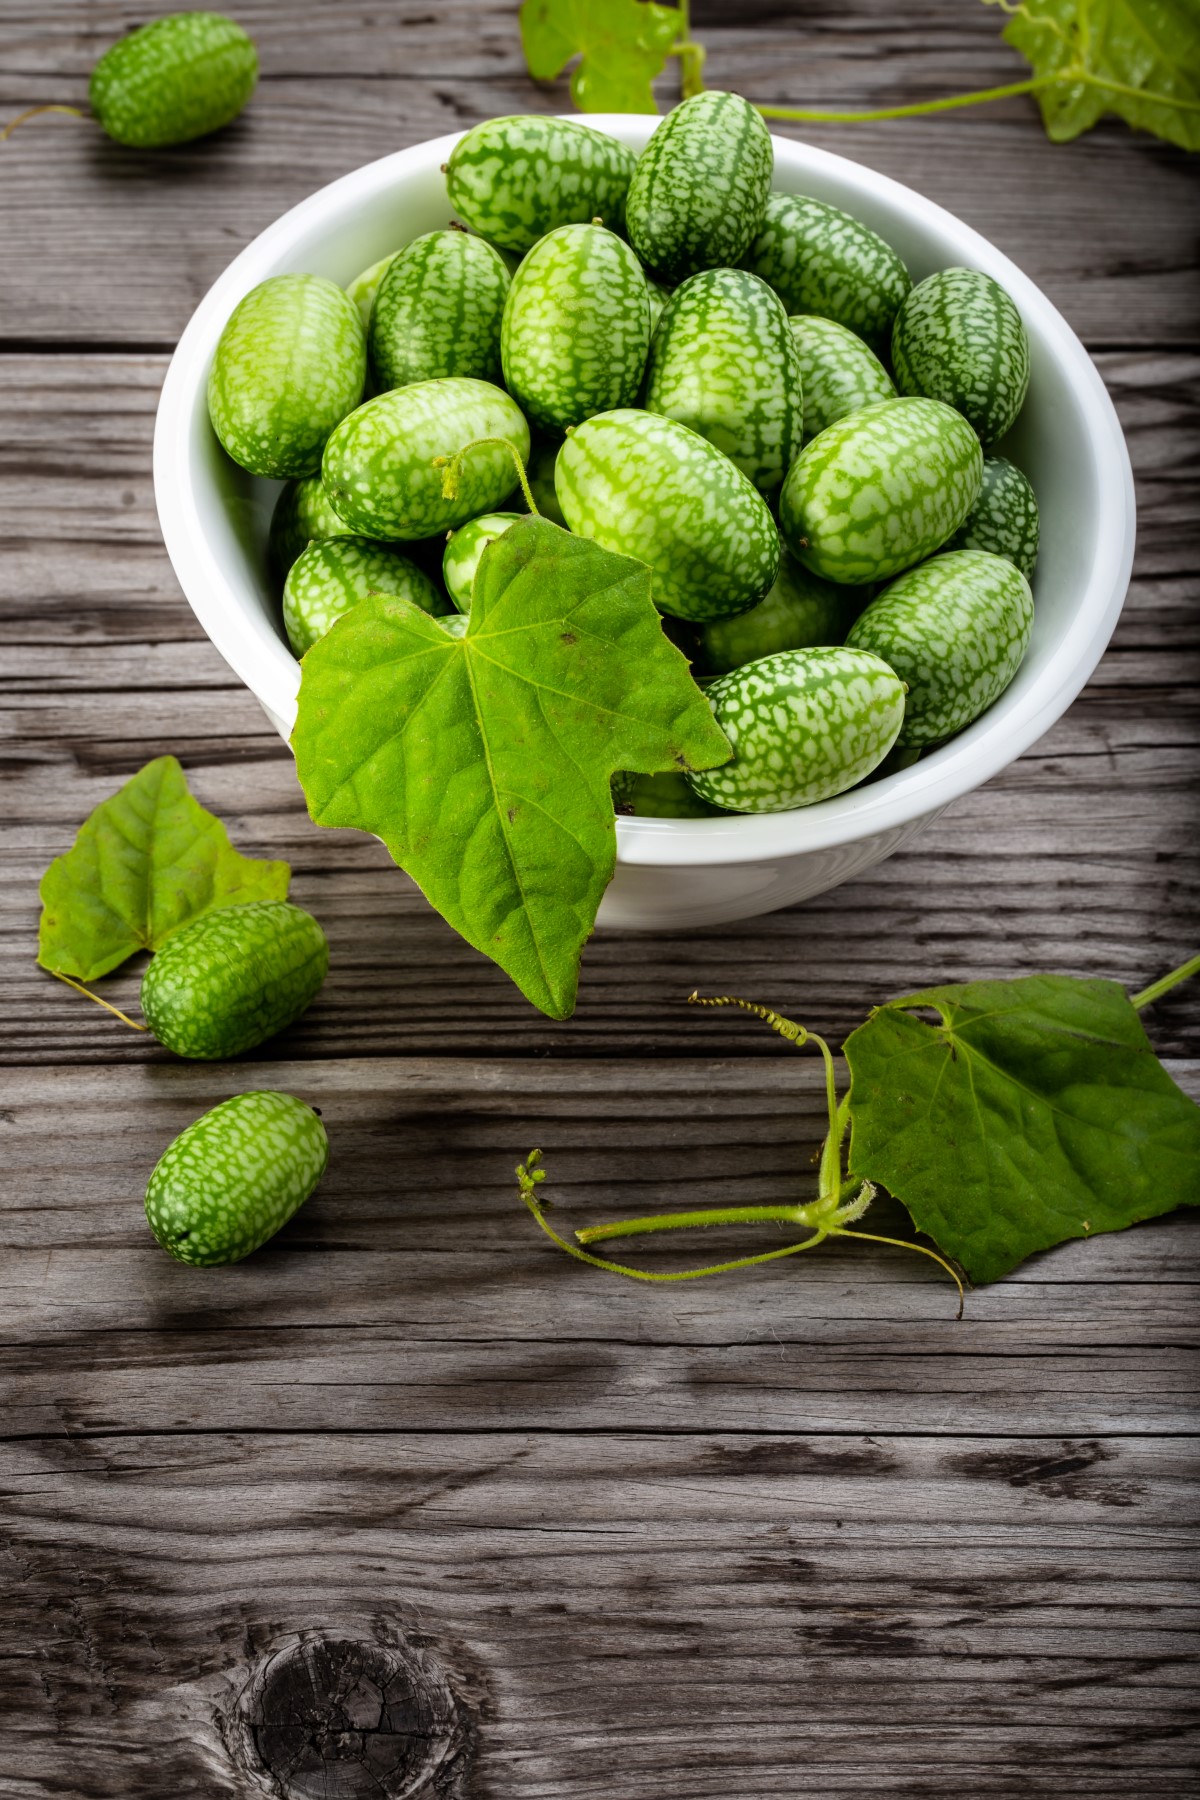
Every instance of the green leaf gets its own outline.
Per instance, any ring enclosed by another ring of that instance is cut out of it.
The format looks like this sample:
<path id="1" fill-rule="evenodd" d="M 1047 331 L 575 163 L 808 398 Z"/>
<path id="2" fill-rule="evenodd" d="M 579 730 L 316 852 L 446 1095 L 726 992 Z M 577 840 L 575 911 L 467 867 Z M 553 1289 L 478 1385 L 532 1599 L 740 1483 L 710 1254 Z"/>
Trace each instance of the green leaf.
<path id="1" fill-rule="evenodd" d="M 1200 1199 L 1200 1108 L 1181 1092 L 1154 1055 L 1132 1003 L 1116 982 L 1047 976 L 933 988 L 887 1004 L 850 1035 L 844 1050 L 851 1072 L 851 1174 L 884 1186 L 905 1205 L 916 1225 L 977 1282 L 993 1281 L 1035 1252 L 1065 1240 L 1119 1229 Z M 939 1013 L 940 1026 L 913 1016 L 920 1007 Z"/>
<path id="2" fill-rule="evenodd" d="M 1116 113 L 1130 124 L 1189 150 L 1200 150 L 1200 11 L 1193 0 L 1026 0 L 1014 9 L 1002 0 L 988 0 L 1013 13 L 1002 35 L 1031 63 L 1037 78 L 1059 77 L 1037 93 L 1048 135 L 1057 142 L 1072 139 L 1094 126 L 1105 113 Z"/>
<path id="3" fill-rule="evenodd" d="M 577 108 L 585 112 L 655 113 L 657 108 L 650 84 L 662 71 L 680 30 L 681 16 L 676 9 L 641 0 L 525 0 L 520 9 L 520 28 L 527 64 L 534 80 L 553 81 L 574 57 L 582 58 L 571 76 L 571 95 Z"/>
<path id="4" fill-rule="evenodd" d="M 245 857 L 232 848 L 223 824 L 192 798 L 178 760 L 168 755 L 150 762 L 87 818 L 69 852 L 52 863 L 42 879 L 38 963 L 49 970 L 87 982 L 108 973 L 139 949 L 155 950 L 174 932 L 213 907 L 286 897 L 291 871 L 286 863 Z"/>
<path id="5" fill-rule="evenodd" d="M 311 816 L 319 825 L 356 827 L 376 834 L 448 921 L 470 942 L 504 968 L 533 1003 L 557 1019 L 573 1011 L 580 957 L 615 865 L 615 823 L 609 782 L 614 772 L 716 767 L 731 752 L 683 658 L 662 632 L 645 567 L 531 515 L 488 545 L 477 568 L 466 635 L 453 638 L 438 621 L 394 596 L 373 595 L 347 612 L 304 658 L 297 724 L 292 741 Z"/>

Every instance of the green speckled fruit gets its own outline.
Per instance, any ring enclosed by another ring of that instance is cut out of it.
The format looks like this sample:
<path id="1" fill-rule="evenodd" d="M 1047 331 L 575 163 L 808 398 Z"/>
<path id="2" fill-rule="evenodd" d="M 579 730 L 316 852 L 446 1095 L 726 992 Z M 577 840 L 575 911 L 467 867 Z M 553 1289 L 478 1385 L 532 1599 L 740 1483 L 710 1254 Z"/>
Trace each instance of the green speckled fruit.
<path id="1" fill-rule="evenodd" d="M 284 479 L 315 474 L 320 467 L 323 448 L 333 429 L 360 403 L 366 375 L 366 341 L 357 309 L 342 289 L 321 277 L 291 273 L 266 279 L 241 300 L 221 333 L 208 384 L 208 409 L 215 432 L 231 458 L 253 474 Z"/>
<path id="2" fill-rule="evenodd" d="M 497 247 L 524 253 L 549 231 L 566 224 L 600 220 L 616 231 L 622 227 L 626 194 L 635 163 L 634 153 L 618 140 L 576 121 L 544 115 L 497 117 L 475 126 L 456 144 L 445 170 L 450 203 L 466 223 Z"/>
<path id="3" fill-rule="evenodd" d="M 876 401 L 896 397 L 896 389 L 888 373 L 865 341 L 852 331 L 832 320 L 815 315 L 798 315 L 789 320 L 798 356 L 803 387 L 804 413 L 803 435 L 806 442 L 837 420 Z"/>
<path id="4" fill-rule="evenodd" d="M 378 540 L 419 540 L 436 536 L 500 505 L 517 483 L 511 453 L 500 444 L 475 445 L 462 460 L 456 497 L 443 495 L 443 468 L 435 465 L 437 458 L 451 459 L 477 439 L 499 437 L 510 441 L 523 461 L 529 456 L 529 427 L 514 401 L 499 387 L 470 377 L 450 377 L 392 390 L 369 401 L 343 421 L 328 441 L 322 465 L 324 488 L 335 509 L 357 533 Z"/>
<path id="5" fill-rule="evenodd" d="M 849 632 L 847 643 L 883 657 L 909 687 L 901 743 L 911 745 L 935 744 L 963 729 L 995 701 L 1011 681 L 1026 651 L 1033 623 L 1033 600 L 1027 580 L 1006 558 L 972 550 L 942 554 L 901 576 L 872 601 Z"/>
<path id="6" fill-rule="evenodd" d="M 738 468 L 698 434 L 668 418 L 624 408 L 586 420 L 562 445 L 555 467 L 555 486 L 569 529 L 609 549 L 644 561 L 651 569 L 653 598 L 661 611 L 683 619 L 706 620 L 748 610 L 768 591 L 777 573 L 780 551 L 778 535 L 766 502 Z"/>
<path id="7" fill-rule="evenodd" d="M 779 652 L 724 675 L 706 690 L 715 717 L 733 745 L 734 758 L 722 768 L 687 776 L 696 794 L 728 811 L 759 813 L 786 811 L 830 798 L 857 784 L 881 762 L 895 741 L 904 717 L 904 691 L 900 679 L 880 657 L 858 649 L 831 647 Z"/>
<path id="8" fill-rule="evenodd" d="M 739 95 L 709 90 L 682 101 L 660 123 L 638 159 L 626 201 L 626 233 L 644 264 L 656 275 L 672 283 L 702 270 L 739 263 L 761 223 L 770 185 L 774 156 L 770 135 L 761 115 Z"/>
<path id="9" fill-rule="evenodd" d="M 704 668 L 719 675 L 784 650 L 840 645 L 863 604 L 862 589 L 835 586 L 805 569 L 784 550 L 776 580 L 766 597 L 748 612 L 704 624 L 700 633 L 700 660 Z"/>
<path id="10" fill-rule="evenodd" d="M 884 580 L 930 555 L 958 529 L 978 498 L 982 476 L 982 454 L 977 437 L 959 413 L 938 401 L 899 397 L 871 404 L 837 421 L 809 443 L 789 471 L 780 498 L 780 526 L 787 547 L 808 569 L 842 585 L 859 585 Z"/>
<path id="11" fill-rule="evenodd" d="M 443 579 L 451 600 L 460 613 L 470 613 L 474 577 L 486 545 L 526 515 L 514 512 L 497 512 L 482 515 L 453 531 L 448 537 L 443 557 Z"/>
<path id="12" fill-rule="evenodd" d="M 1020 412 L 1029 382 L 1029 349 L 1025 328 L 1015 304 L 1001 286 L 985 273 L 963 268 L 949 268 L 933 274 L 911 291 L 896 317 L 892 335 L 892 360 L 898 389 L 903 394 L 932 397 L 956 408 L 971 424 L 986 446 L 1004 435 Z"/>
<path id="13" fill-rule="evenodd" d="M 504 383 L 535 427 L 557 434 L 595 414 L 631 404 L 637 397 L 645 367 L 650 335 L 650 305 L 644 273 L 629 246 L 603 225 L 571 224 L 548 233 L 524 258 L 512 283 L 504 309 L 501 342 Z"/>
<path id="14" fill-rule="evenodd" d="M 364 330 L 368 330 L 374 301 L 384 274 L 399 252 L 393 251 L 362 270 L 346 287 L 345 291 L 358 309 Z"/>
<path id="15" fill-rule="evenodd" d="M 1029 580 L 1032 576 L 1038 555 L 1040 529 L 1039 510 L 1035 494 L 1026 476 L 1008 460 L 997 457 L 984 459 L 982 485 L 978 500 L 963 524 L 945 546 L 945 550 L 978 549 L 1005 557 Z"/>
<path id="16" fill-rule="evenodd" d="M 273 572 L 284 577 L 297 558 L 310 542 L 335 537 L 352 535 L 351 529 L 334 510 L 327 497 L 319 474 L 290 482 L 281 490 L 273 510 L 268 541 L 268 559 Z"/>
<path id="17" fill-rule="evenodd" d="M 679 773 L 663 772 L 647 775 L 623 771 L 613 778 L 614 803 L 618 814 L 642 817 L 684 819 L 715 817 L 720 811 L 693 792 L 685 776 Z"/>
<path id="18" fill-rule="evenodd" d="M 381 278 L 370 319 L 368 346 L 370 366 L 379 392 L 439 377 L 466 376 L 494 382 L 500 379 L 500 325 L 510 284 L 509 272 L 498 252 L 480 238 L 459 230 L 440 230 L 418 237 L 393 258 Z"/>
<path id="19" fill-rule="evenodd" d="M 322 985 L 328 966 L 328 944 L 318 922 L 303 909 L 284 901 L 260 901 L 213 909 L 172 935 L 154 956 L 142 981 L 140 997 L 143 1012 L 154 1035 L 177 1055 L 200 1060 L 223 1059 L 241 1054 L 284 1029 L 305 1011 Z"/>
<path id="20" fill-rule="evenodd" d="M 312 1107 L 289 1094 L 260 1089 L 235 1096 L 201 1116 L 169 1145 L 151 1175 L 145 1198 L 147 1220 L 157 1242 L 177 1261 L 194 1266 L 219 1266 L 239 1261 L 272 1237 L 313 1193 L 328 1164 L 328 1140 L 323 1124 Z"/>
<path id="21" fill-rule="evenodd" d="M 671 417 L 692 428 L 726 454 L 763 493 L 776 491 L 801 445 L 803 420 L 802 378 L 798 356 L 786 313 L 774 292 L 758 278 L 742 270 L 727 268 L 704 271 L 686 280 L 672 295 L 654 338 L 648 369 L 644 403 L 648 411 Z"/>
<path id="22" fill-rule="evenodd" d="M 380 592 L 405 598 L 434 617 L 450 611 L 444 599 L 424 573 L 397 551 L 359 537 L 342 536 L 309 544 L 289 571 L 283 594 L 283 622 L 293 654 L 300 657 L 331 628 L 337 619 L 370 594 Z"/>
<path id="23" fill-rule="evenodd" d="M 185 12 L 164 17 L 134 30 L 105 53 L 94 68 L 89 85 L 89 104 L 101 128 L 117 142 L 142 149 L 181 143 L 206 135 L 233 121 L 249 100 L 257 82 L 258 60 L 255 45 L 243 29 L 227 18 L 208 12 Z"/>
<path id="24" fill-rule="evenodd" d="M 775 288 L 789 314 L 815 314 L 832 319 L 858 334 L 874 347 L 885 348 L 895 316 L 912 285 L 907 269 L 895 251 L 864 224 L 837 208 L 807 196 L 771 194 L 760 228 L 745 256 L 743 264 Z"/>

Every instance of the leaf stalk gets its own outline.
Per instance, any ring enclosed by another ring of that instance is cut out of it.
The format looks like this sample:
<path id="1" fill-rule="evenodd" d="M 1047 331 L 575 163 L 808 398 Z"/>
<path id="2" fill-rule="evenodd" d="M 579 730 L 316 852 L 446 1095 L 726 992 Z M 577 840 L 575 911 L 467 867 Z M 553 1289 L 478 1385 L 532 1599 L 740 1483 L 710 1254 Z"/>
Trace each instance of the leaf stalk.
<path id="1" fill-rule="evenodd" d="M 1138 1011 L 1159 999 L 1177 985 L 1200 972 L 1200 954 L 1197 954 L 1174 970 L 1160 978 L 1138 993 L 1130 997 L 1132 1006 Z"/>

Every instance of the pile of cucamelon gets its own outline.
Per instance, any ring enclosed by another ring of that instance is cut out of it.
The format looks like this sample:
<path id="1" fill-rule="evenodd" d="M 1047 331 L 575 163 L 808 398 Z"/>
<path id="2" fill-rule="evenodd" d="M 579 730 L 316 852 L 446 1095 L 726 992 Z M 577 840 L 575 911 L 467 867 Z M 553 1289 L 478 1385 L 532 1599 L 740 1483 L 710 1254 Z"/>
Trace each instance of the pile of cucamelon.
<path id="1" fill-rule="evenodd" d="M 914 285 L 899 255 L 861 222 L 815 197 L 772 192 L 772 141 L 759 113 L 736 94 L 706 91 L 677 105 L 638 156 L 618 140 L 574 121 L 542 116 L 490 119 L 461 138 L 445 168 L 449 204 L 462 222 L 422 235 L 341 287 L 313 274 L 276 275 L 245 296 L 223 330 L 208 385 L 211 422 L 230 457 L 253 474 L 285 480 L 269 534 L 289 644 L 301 656 L 357 601 L 382 590 L 463 631 L 480 556 L 520 513 L 515 459 L 528 466 L 528 499 L 552 522 L 649 566 L 654 601 L 701 683 L 734 754 L 718 769 L 616 782 L 622 810 L 670 815 L 782 811 L 827 799 L 882 770 L 899 768 L 971 724 L 1009 684 L 1029 644 L 1039 511 L 1028 479 L 992 448 L 1015 421 L 1029 382 L 1028 340 L 1013 300 L 985 273 L 947 268 Z M 428 553 L 445 539 L 441 567 Z"/>

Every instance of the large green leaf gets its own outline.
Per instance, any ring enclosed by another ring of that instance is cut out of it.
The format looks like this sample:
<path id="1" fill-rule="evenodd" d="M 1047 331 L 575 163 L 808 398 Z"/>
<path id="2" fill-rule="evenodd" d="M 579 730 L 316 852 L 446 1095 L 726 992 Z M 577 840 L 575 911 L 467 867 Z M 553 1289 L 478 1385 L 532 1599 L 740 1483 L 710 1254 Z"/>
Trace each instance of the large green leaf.
<path id="1" fill-rule="evenodd" d="M 487 546 L 476 573 L 467 633 L 455 638 L 438 621 L 396 597 L 374 595 L 348 611 L 305 657 L 293 745 L 311 816 L 319 825 L 356 827 L 375 833 L 448 921 L 472 944 L 502 966 L 534 1004 L 556 1019 L 573 1011 L 580 957 L 615 865 L 615 826 L 610 783 L 614 772 L 716 767 L 731 753 L 682 657 L 663 634 L 645 565 L 607 551 L 538 517 L 527 517 Z"/>
<path id="2" fill-rule="evenodd" d="M 85 821 L 71 850 L 51 863 L 42 880 L 38 962 L 50 971 L 86 981 L 105 975 L 139 949 L 156 950 L 168 936 L 212 907 L 286 897 L 290 875 L 288 864 L 245 857 L 231 847 L 224 825 L 192 798 L 178 760 L 166 755 L 147 764 Z"/>
<path id="3" fill-rule="evenodd" d="M 643 0 L 524 0 L 519 16 L 522 40 L 529 72 L 537 80 L 554 80 L 574 57 L 582 58 L 570 77 L 572 100 L 582 112 L 655 113 L 657 109 L 650 83 L 662 72 L 682 24 L 678 10 Z"/>
<path id="4" fill-rule="evenodd" d="M 1200 1200 L 1200 1109 L 1180 1091 L 1154 1055 L 1131 1001 L 1117 983 L 1046 976 L 929 989 L 882 1006 L 848 1038 L 844 1049 L 851 1072 L 851 1174 L 884 1186 L 906 1206 L 914 1221 L 977 1282 L 993 1281 L 1032 1253 L 1072 1237 L 1095 1236 Z M 925 1023 L 915 1009 L 934 1009 L 942 1023 Z"/>
<path id="5" fill-rule="evenodd" d="M 1070 140 L 1093 127 L 1105 113 L 1116 113 L 1130 124 L 1192 151 L 1200 148 L 1200 11 L 1195 0 L 1027 0 L 1017 6 L 1004 31 L 1004 38 L 1032 64 L 1036 76 L 1062 78 L 1037 93 L 1048 135 L 1055 141 Z"/>

